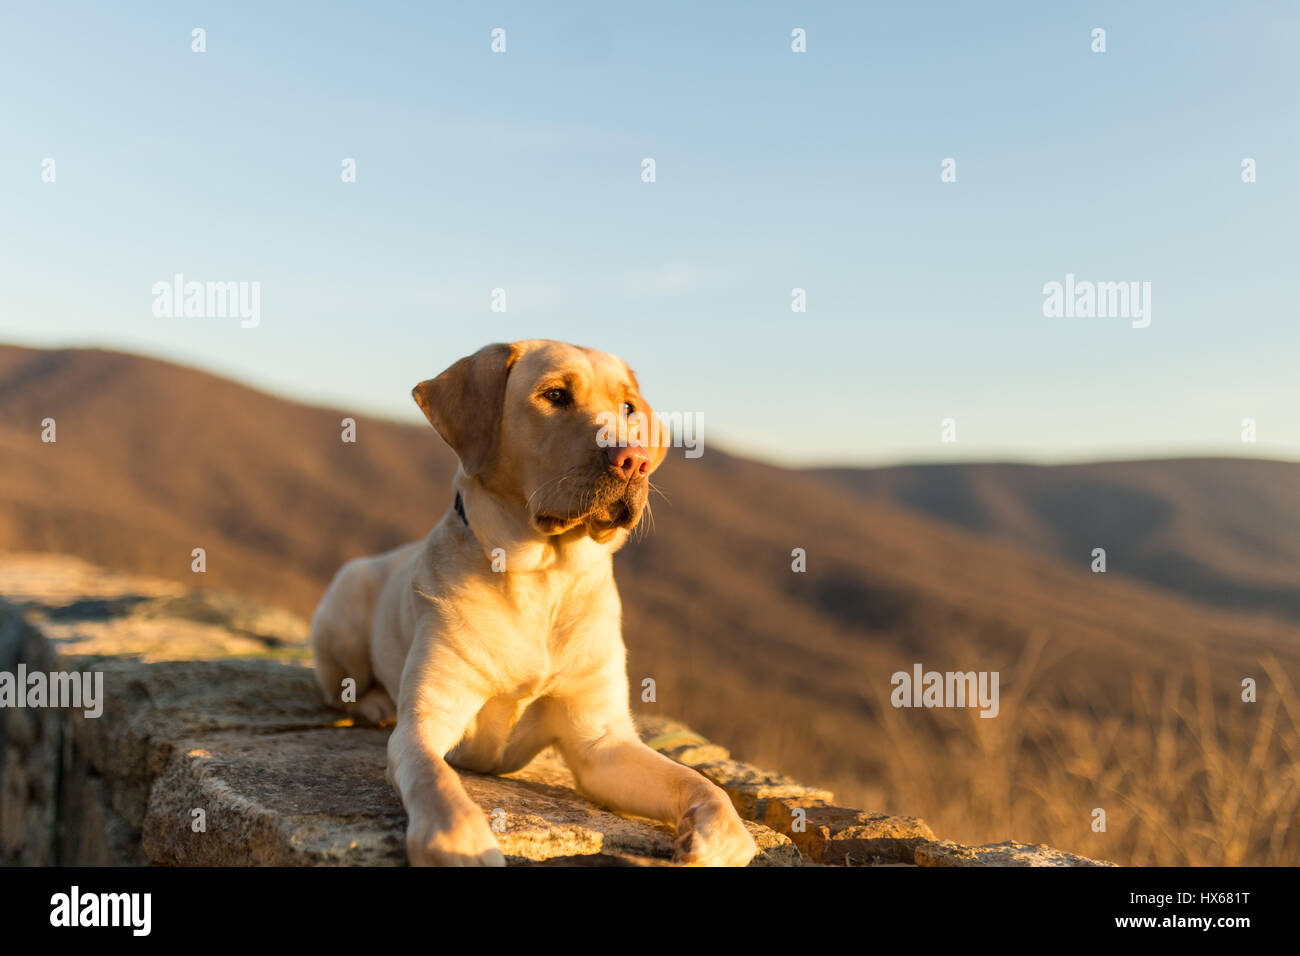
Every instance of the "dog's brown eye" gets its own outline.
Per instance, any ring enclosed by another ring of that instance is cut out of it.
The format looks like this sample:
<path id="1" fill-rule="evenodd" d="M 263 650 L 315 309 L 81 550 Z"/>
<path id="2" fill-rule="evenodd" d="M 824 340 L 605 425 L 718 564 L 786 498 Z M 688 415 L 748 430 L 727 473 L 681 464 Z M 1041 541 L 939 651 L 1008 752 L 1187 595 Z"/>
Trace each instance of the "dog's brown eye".
<path id="1" fill-rule="evenodd" d="M 634 404 L 629 401 L 625 401 L 621 407 L 622 414 L 625 416 L 630 416 L 636 411 Z"/>
<path id="2" fill-rule="evenodd" d="M 568 391 L 562 388 L 553 388 L 547 390 L 542 393 L 543 397 L 554 405 L 559 406 L 563 406 L 568 405 L 571 401 L 571 397 Z"/>

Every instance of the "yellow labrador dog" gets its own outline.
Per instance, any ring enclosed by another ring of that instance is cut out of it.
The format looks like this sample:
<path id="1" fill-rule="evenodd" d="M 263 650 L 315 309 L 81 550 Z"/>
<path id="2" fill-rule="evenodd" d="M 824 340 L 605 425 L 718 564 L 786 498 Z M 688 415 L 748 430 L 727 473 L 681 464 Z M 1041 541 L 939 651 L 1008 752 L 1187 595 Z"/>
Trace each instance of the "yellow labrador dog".
<path id="1" fill-rule="evenodd" d="M 555 743 L 585 796 L 612 809 L 676 824 L 675 860 L 696 865 L 747 865 L 757 848 L 724 791 L 697 773 L 648 748 L 639 740 L 630 717 L 621 613 L 610 561 L 646 508 L 649 477 L 666 455 L 657 427 L 638 441 L 635 428 L 611 442 L 610 421 L 653 415 L 625 361 L 608 354 L 552 341 L 534 340 L 488 346 L 414 388 L 415 401 L 461 461 L 455 479 L 456 503 L 424 540 L 378 556 L 352 560 L 338 572 L 312 619 L 316 672 L 327 702 L 377 723 L 397 720 L 388 744 L 388 775 L 408 812 L 407 849 L 412 864 L 501 865 L 505 861 L 482 811 L 471 801 L 450 765 L 485 773 L 507 773 L 521 768 L 544 747 Z M 341 691 L 346 678 L 355 680 L 355 700 L 342 704 Z"/>

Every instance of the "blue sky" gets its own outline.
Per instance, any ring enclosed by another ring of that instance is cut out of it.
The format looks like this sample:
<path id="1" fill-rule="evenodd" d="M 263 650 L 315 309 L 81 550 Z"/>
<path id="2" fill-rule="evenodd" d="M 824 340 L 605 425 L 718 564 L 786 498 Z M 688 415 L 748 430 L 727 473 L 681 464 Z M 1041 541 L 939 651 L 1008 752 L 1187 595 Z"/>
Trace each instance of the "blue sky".
<path id="1" fill-rule="evenodd" d="M 409 387 L 487 342 L 548 336 L 623 354 L 657 408 L 703 414 L 706 440 L 740 453 L 799 464 L 1002 459 L 1048 462 L 1206 453 L 1300 459 L 1300 186 L 1300 5 L 1251 3 L 482 4 L 447 10 L 431 4 L 5 4 L 0 13 L 0 341 L 46 346 L 103 345 L 194 364 L 283 395 L 416 421 Z M 1151 282 L 1151 326 L 1142 330 L 1122 318 L 1044 318 L 1042 286 L 1070 273 L 1082 280 Z M 179 272 L 189 280 L 260 282 L 261 324 L 245 330 L 236 318 L 156 318 L 151 287 Z M 1244 417 L 1258 421 L 1258 444 L 1240 442 Z M 1241 182 L 1242 158 L 1256 159 L 1258 182 Z M 492 28 L 506 29 L 506 53 L 490 52 Z M 941 443 L 941 419 L 955 418 L 957 442 Z M 790 51 L 793 28 L 807 30 L 807 53 Z M 192 28 L 206 30 L 207 53 L 191 52 Z M 794 287 L 806 289 L 807 313 L 790 311 Z M 506 289 L 507 312 L 491 312 L 492 289 Z M 1106 53 L 1091 52 L 1093 27 L 1106 29 Z M 946 157 L 957 160 L 957 182 L 939 181 Z M 656 182 L 641 182 L 642 158 L 655 158 Z M 357 182 L 341 182 L 341 162 L 356 159 Z M 56 182 L 41 181 L 43 159 L 55 159 Z"/>

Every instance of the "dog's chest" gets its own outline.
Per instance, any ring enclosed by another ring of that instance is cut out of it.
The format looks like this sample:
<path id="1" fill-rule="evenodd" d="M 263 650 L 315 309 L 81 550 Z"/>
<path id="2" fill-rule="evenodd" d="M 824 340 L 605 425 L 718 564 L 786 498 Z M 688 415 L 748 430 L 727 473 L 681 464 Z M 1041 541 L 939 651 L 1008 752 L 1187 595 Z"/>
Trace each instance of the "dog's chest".
<path id="1" fill-rule="evenodd" d="M 539 698 L 565 689 L 566 685 L 581 678 L 599 656 L 602 634 L 598 628 L 591 626 L 591 616 L 587 609 L 561 605 L 551 607 L 543 606 L 527 609 L 517 617 L 507 659 L 503 661 L 502 679 L 498 686 L 498 698 L 517 702 L 521 709 Z"/>
<path id="2" fill-rule="evenodd" d="M 621 667 L 621 637 L 619 633 L 617 597 L 611 581 L 608 588 L 613 599 L 591 600 L 590 594 L 560 591 L 554 601 L 534 590 L 523 600 L 510 601 L 511 612 L 501 620 L 502 643 L 496 648 L 496 693 L 482 706 L 456 750 L 459 766 L 501 773 L 502 761 L 513 762 L 516 751 L 527 753 L 526 741 L 537 736 L 539 722 L 544 720 L 545 699 L 553 695 L 578 698 L 599 691 L 609 671 L 610 655 L 615 655 Z"/>

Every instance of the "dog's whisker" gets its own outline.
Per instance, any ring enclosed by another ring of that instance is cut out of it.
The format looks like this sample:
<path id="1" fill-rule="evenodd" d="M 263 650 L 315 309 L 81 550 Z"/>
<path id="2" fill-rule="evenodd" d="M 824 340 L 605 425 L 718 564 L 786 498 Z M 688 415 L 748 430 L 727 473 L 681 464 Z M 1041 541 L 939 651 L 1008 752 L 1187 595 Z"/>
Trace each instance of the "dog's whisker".
<path id="1" fill-rule="evenodd" d="M 557 486 L 572 477 L 577 477 L 574 473 L 587 466 L 579 464 L 572 467 L 545 482 L 531 493 L 526 503 L 526 507 L 531 507 L 533 500 L 540 493 L 546 490 L 552 485 Z"/>
<path id="2" fill-rule="evenodd" d="M 648 479 L 647 478 L 648 486 L 650 491 L 659 495 L 665 502 L 670 503 L 670 501 L 666 493 L 658 486 Z"/>

